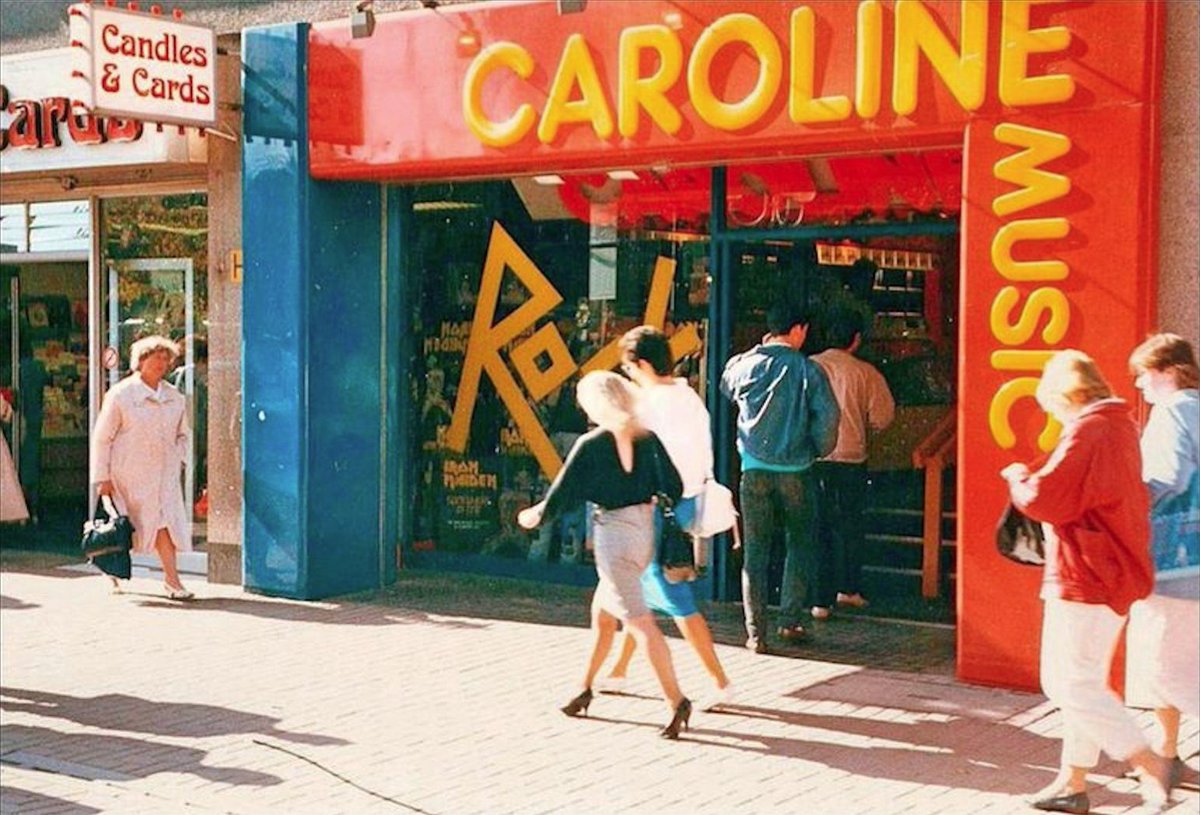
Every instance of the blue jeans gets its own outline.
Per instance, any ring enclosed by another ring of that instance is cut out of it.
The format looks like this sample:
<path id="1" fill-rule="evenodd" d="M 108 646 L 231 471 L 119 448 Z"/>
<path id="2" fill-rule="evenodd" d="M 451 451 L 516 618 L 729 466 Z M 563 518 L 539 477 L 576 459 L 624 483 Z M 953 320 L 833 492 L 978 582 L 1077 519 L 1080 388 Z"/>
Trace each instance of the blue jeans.
<path id="1" fill-rule="evenodd" d="M 786 548 L 781 593 L 780 625 L 786 627 L 798 625 L 803 618 L 805 594 L 805 576 L 813 574 L 815 563 L 815 501 L 814 482 L 810 471 L 796 472 L 775 472 L 763 470 L 748 470 L 741 475 L 740 496 L 744 530 L 742 588 L 746 630 L 749 637 L 765 639 L 767 632 L 766 606 L 771 548 L 777 529 L 782 526 Z"/>

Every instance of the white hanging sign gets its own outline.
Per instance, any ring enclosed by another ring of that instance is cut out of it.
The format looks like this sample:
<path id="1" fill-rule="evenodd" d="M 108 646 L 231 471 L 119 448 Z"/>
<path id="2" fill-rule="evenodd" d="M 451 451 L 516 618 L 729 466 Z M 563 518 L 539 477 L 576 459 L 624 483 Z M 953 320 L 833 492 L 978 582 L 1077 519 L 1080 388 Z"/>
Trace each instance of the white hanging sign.
<path id="1" fill-rule="evenodd" d="M 130 118 L 97 116 L 84 110 L 82 103 L 72 96 L 71 74 L 78 49 L 64 48 L 0 57 L 0 176 L 104 167 L 169 163 L 205 163 L 207 155 L 206 139 L 198 129 L 157 125 Z"/>
<path id="2" fill-rule="evenodd" d="M 76 68 L 71 72 L 75 83 L 72 96 L 83 101 L 94 113 L 158 122 L 205 127 L 216 125 L 216 43 L 214 30 L 173 19 L 96 4 L 75 4 L 69 10 L 71 44 L 76 54 Z"/>

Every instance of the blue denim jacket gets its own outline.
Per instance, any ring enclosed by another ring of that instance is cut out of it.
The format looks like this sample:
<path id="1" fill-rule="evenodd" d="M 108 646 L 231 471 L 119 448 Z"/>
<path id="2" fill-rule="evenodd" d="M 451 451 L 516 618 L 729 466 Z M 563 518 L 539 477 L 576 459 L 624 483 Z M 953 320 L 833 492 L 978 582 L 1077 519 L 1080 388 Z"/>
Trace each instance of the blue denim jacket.
<path id="1" fill-rule="evenodd" d="M 802 353 L 785 345 L 772 343 L 759 345 L 730 359 L 726 365 L 720 383 L 721 392 L 735 403 L 738 411 L 737 428 L 739 449 L 767 464 L 807 468 L 814 460 L 831 452 L 836 445 L 840 411 L 826 375 Z"/>

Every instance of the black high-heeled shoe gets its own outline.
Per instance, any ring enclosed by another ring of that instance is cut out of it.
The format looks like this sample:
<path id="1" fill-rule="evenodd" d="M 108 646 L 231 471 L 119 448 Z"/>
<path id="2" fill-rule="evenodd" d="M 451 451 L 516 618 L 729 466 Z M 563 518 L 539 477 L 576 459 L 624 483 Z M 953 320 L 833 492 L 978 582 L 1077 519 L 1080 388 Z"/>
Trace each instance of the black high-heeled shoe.
<path id="1" fill-rule="evenodd" d="M 688 698 L 684 697 L 675 708 L 674 715 L 671 721 L 661 730 L 660 735 L 663 739 L 678 740 L 680 729 L 687 730 L 689 725 L 689 721 L 692 710 L 692 704 Z"/>
<path id="2" fill-rule="evenodd" d="M 586 716 L 588 709 L 593 698 L 593 693 L 591 688 L 587 688 L 567 703 L 567 704 L 560 708 L 561 712 L 570 717 Z"/>

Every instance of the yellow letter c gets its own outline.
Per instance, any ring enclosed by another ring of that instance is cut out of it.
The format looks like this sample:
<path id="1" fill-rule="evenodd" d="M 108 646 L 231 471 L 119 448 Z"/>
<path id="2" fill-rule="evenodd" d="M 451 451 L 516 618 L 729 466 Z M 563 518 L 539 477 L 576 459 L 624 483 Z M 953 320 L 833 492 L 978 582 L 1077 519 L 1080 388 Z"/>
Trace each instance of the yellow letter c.
<path id="1" fill-rule="evenodd" d="M 489 120 L 483 111 L 482 98 L 482 88 L 487 77 L 495 68 L 508 67 L 521 79 L 528 79 L 532 74 L 536 63 L 528 51 L 519 45 L 509 42 L 499 42 L 487 47 L 476 56 L 466 72 L 462 97 L 463 117 L 469 129 L 483 144 L 493 147 L 505 147 L 516 143 L 522 139 L 531 128 L 537 115 L 529 103 L 522 103 L 509 118 L 499 122 Z"/>

